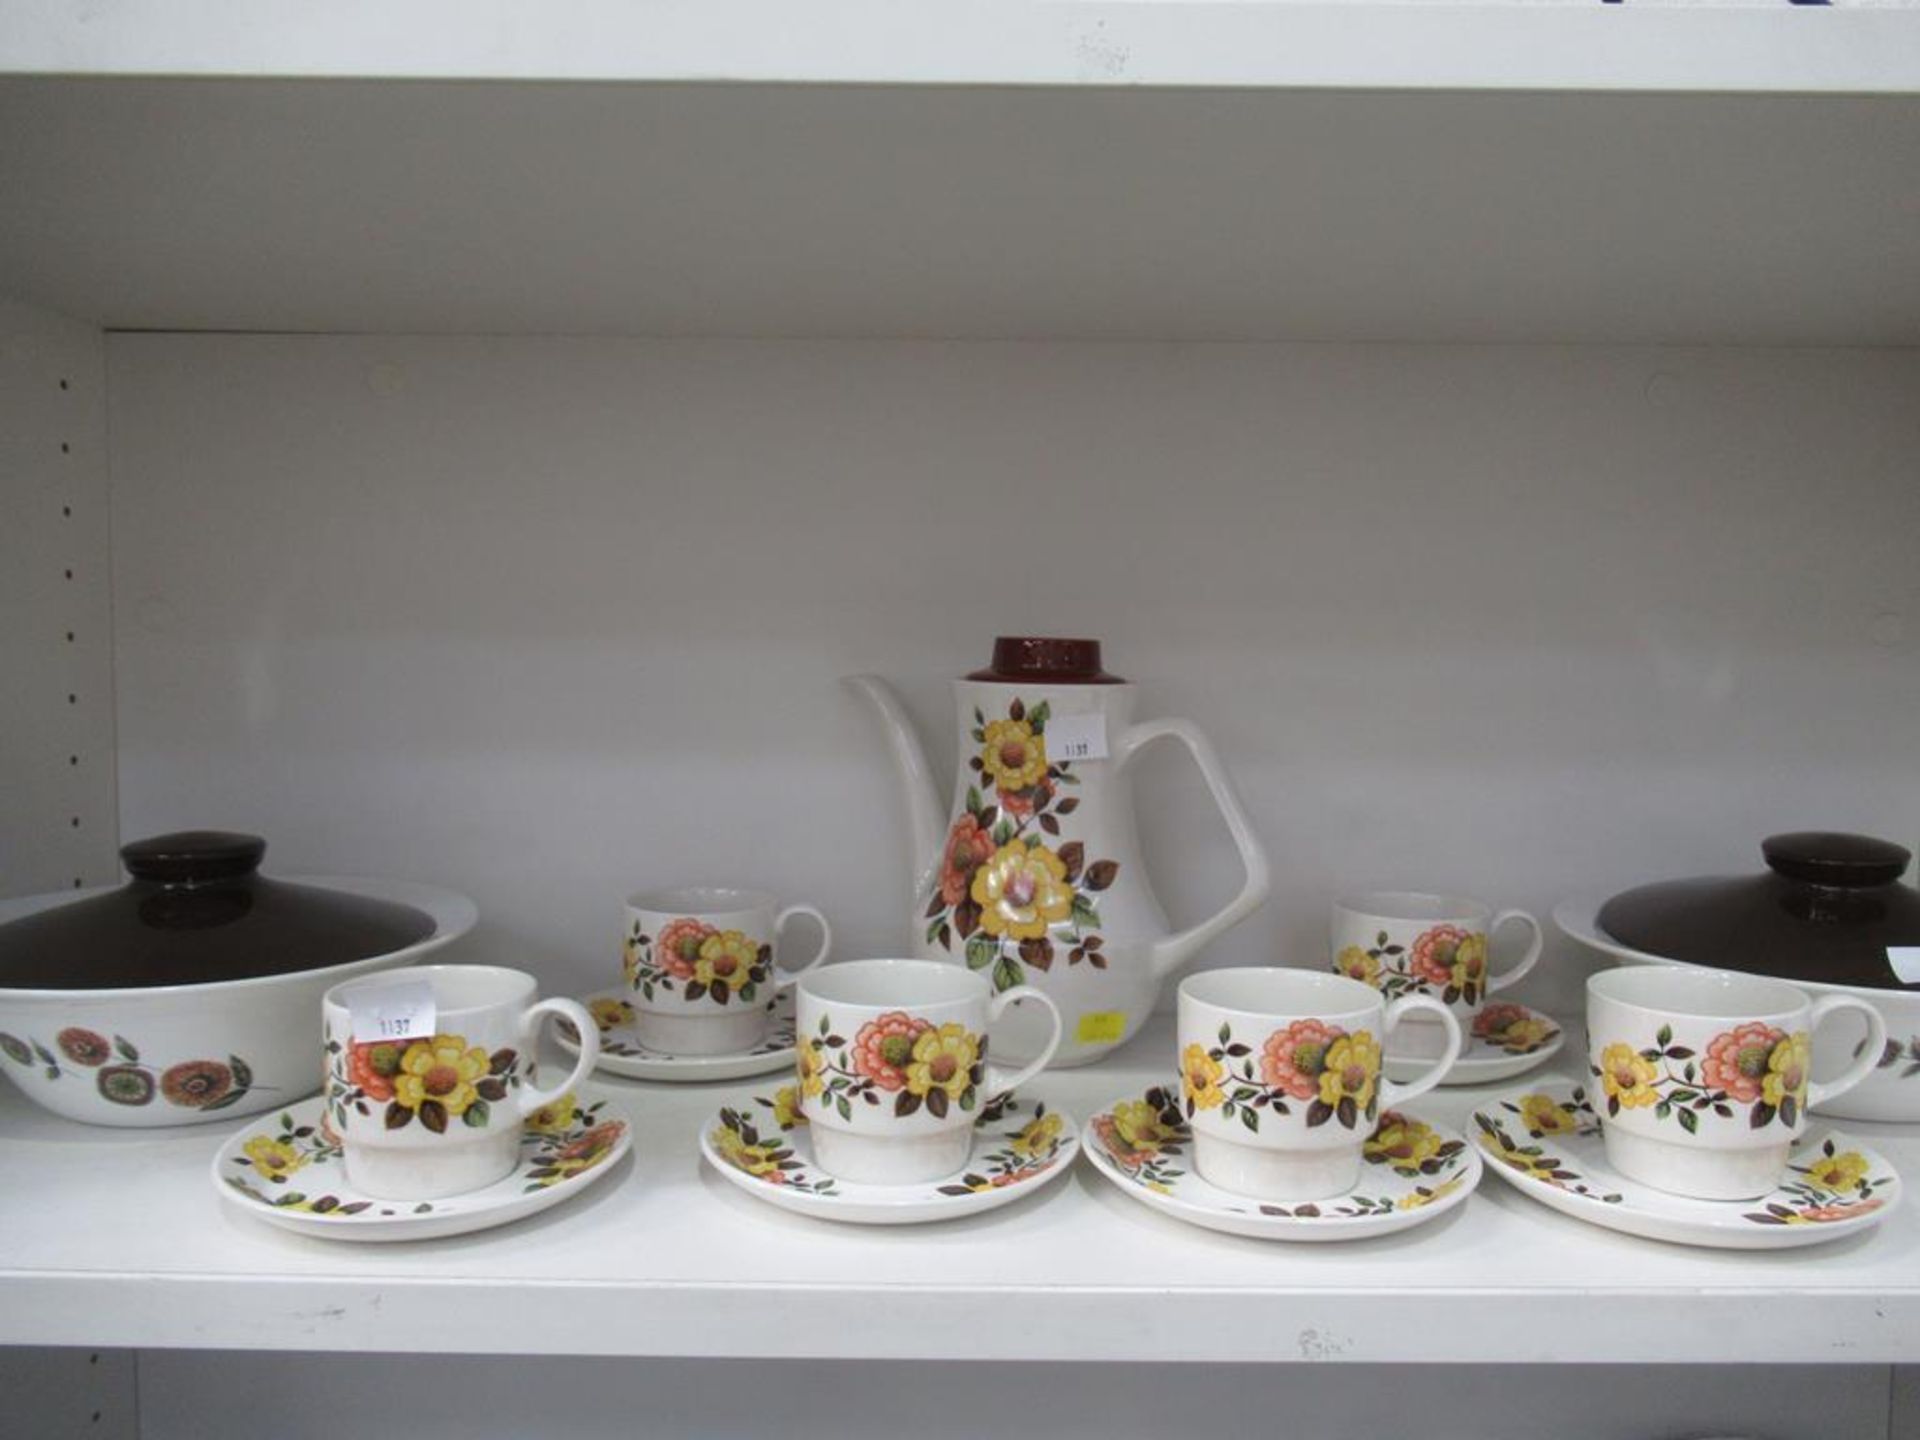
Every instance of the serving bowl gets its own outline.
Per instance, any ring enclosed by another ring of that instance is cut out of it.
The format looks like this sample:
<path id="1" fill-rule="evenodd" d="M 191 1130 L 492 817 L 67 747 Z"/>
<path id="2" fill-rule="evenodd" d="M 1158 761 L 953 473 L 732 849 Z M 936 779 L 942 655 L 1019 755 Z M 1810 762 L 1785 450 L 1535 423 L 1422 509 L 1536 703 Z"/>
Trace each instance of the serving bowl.
<path id="1" fill-rule="evenodd" d="M 1888 1036 L 1878 1067 L 1859 1085 L 1817 1108 L 1823 1114 L 1856 1120 L 1920 1122 L 1920 991 L 1863 986 L 1794 976 L 1788 982 L 1812 995 L 1846 995 L 1865 1000 L 1877 1008 L 1885 1019 Z M 1555 923 L 1569 938 L 1610 959 L 1629 964 L 1708 968 L 1633 948 L 1615 939 L 1601 925 L 1598 918 L 1607 897 L 1589 894 L 1572 897 L 1557 905 L 1552 912 Z M 1816 1065 L 1819 1079 L 1829 1078 L 1851 1060 L 1845 1047 L 1831 1051 L 1833 1059 Z"/>
<path id="2" fill-rule="evenodd" d="M 192 983 L 96 988 L 0 988 L 0 1069 L 29 1099 L 58 1115 L 86 1123 L 124 1127 L 152 1127 L 214 1122 L 281 1106 L 319 1090 L 323 1076 L 320 997 L 330 986 L 357 975 L 411 964 L 468 932 L 478 918 L 474 902 L 455 892 L 427 885 L 347 877 L 287 877 L 286 883 L 414 908 L 432 921 L 427 934 L 391 951 L 284 973 Z M 102 886 L 0 902 L 0 925 L 110 893 L 122 887 Z"/>

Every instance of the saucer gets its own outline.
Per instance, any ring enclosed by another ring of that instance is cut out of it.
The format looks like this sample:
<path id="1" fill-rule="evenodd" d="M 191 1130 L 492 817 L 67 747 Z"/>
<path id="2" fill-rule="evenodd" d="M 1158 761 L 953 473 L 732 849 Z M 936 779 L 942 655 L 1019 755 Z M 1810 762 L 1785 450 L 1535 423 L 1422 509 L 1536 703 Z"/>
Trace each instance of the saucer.
<path id="1" fill-rule="evenodd" d="M 1073 1117 L 1040 1103 L 998 1098 L 987 1105 L 975 1127 L 972 1147 L 964 1171 L 945 1179 L 909 1185 L 862 1184 L 834 1179 L 815 1167 L 806 1121 L 793 1112 L 791 1086 L 772 1096 L 756 1096 L 724 1108 L 702 1129 L 700 1152 L 720 1175 L 755 1197 L 787 1210 L 823 1219 L 875 1225 L 910 1224 L 948 1220 L 999 1208 L 1065 1176 L 1080 1145 Z"/>
<path id="2" fill-rule="evenodd" d="M 1186 1151 L 1192 1140 L 1175 1088 L 1168 1085 L 1110 1104 L 1092 1117 L 1083 1132 L 1084 1148 L 1098 1170 L 1129 1196 L 1173 1218 L 1203 1228 L 1262 1239 L 1315 1242 L 1357 1239 L 1403 1230 L 1426 1222 L 1462 1204 L 1478 1182 L 1482 1168 L 1478 1154 L 1456 1130 L 1408 1112 L 1384 1112 L 1364 1148 L 1362 1172 L 1352 1191 L 1329 1199 L 1283 1205 L 1258 1201 L 1214 1186 L 1187 1166 Z M 1410 1145 L 1412 1152 L 1398 1159 L 1395 1153 Z"/>
<path id="3" fill-rule="evenodd" d="M 1545 1063 L 1562 1049 L 1566 1032 L 1550 1016 L 1515 1002 L 1495 1001 L 1481 1008 L 1455 1062 L 1440 1083 L 1447 1087 L 1490 1083 L 1523 1074 Z M 1441 1051 L 1441 1034 L 1437 1022 L 1424 1025 L 1411 1018 L 1392 1032 L 1383 1065 L 1389 1078 L 1407 1082 L 1421 1075 Z"/>
<path id="4" fill-rule="evenodd" d="M 222 1197 L 245 1213 L 285 1229 L 331 1239 L 362 1242 L 408 1241 L 454 1235 L 504 1225 L 570 1199 L 610 1172 L 631 1146 L 631 1127 L 608 1100 L 586 1092 L 562 1114 L 558 1103 L 533 1115 L 521 1142 L 519 1164 L 511 1174 L 486 1188 L 429 1202 L 366 1197 L 348 1183 L 342 1150 L 322 1127 L 325 1101 L 317 1096 L 249 1123 L 222 1144 L 213 1164 L 212 1181 Z"/>
<path id="5" fill-rule="evenodd" d="M 1598 1121 L 1579 1086 L 1556 1079 L 1494 1095 L 1474 1113 L 1478 1141 L 1494 1171 L 1526 1195 L 1578 1219 L 1639 1236 L 1685 1244 L 1736 1249 L 1785 1249 L 1826 1242 L 1879 1224 L 1898 1202 L 1902 1182 L 1885 1158 L 1854 1137 L 1826 1128 L 1811 1131 L 1792 1147 L 1789 1178 L 1769 1194 L 1752 1201 L 1709 1201 L 1670 1195 L 1621 1176 L 1609 1166 Z"/>
<path id="6" fill-rule="evenodd" d="M 793 991 L 781 991 L 774 1002 L 774 1027 L 767 1039 L 751 1050 L 715 1055 L 681 1056 L 642 1047 L 633 1023 L 633 1012 L 624 988 L 612 988 L 584 997 L 581 1002 L 595 1015 L 600 1027 L 601 1053 L 595 1069 L 626 1078 L 675 1082 L 699 1082 L 738 1079 L 772 1072 L 793 1066 L 795 1029 Z M 560 1043 L 569 1053 L 578 1054 L 577 1036 L 568 1022 L 561 1020 L 554 1026 Z"/>

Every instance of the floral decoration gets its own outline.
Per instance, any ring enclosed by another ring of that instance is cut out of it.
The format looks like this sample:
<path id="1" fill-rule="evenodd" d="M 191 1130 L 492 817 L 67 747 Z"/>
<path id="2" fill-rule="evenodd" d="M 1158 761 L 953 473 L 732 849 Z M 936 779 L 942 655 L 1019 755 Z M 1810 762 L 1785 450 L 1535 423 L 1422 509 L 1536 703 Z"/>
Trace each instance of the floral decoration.
<path id="1" fill-rule="evenodd" d="M 632 922 L 622 953 L 623 972 L 630 988 L 649 1000 L 677 994 L 687 1002 L 707 1001 L 720 1006 L 751 1003 L 772 988 L 766 985 L 773 968 L 772 944 L 759 942 L 739 930 L 720 930 L 692 917 L 677 917 L 661 927 L 658 937 L 647 935 L 637 919 Z"/>
<path id="2" fill-rule="evenodd" d="M 1182 1088 L 1185 1115 L 1190 1118 L 1200 1110 L 1219 1109 L 1224 1118 L 1237 1119 L 1249 1131 L 1258 1133 L 1262 1113 L 1291 1115 L 1293 1106 L 1306 1101 L 1305 1124 L 1313 1128 L 1334 1120 L 1347 1129 L 1356 1129 L 1364 1118 L 1370 1128 L 1377 1112 L 1382 1050 L 1370 1031 L 1347 1031 L 1315 1018 L 1304 1018 L 1269 1034 L 1257 1050 L 1235 1037 L 1230 1022 L 1221 1022 L 1214 1047 L 1190 1042 L 1182 1054 Z"/>
<path id="3" fill-rule="evenodd" d="M 764 1136 L 751 1116 L 732 1108 L 722 1108 L 718 1124 L 708 1134 L 715 1152 L 725 1164 L 763 1183 L 829 1197 L 837 1193 L 834 1178 L 809 1171 L 781 1137 L 790 1127 L 776 1124 L 776 1134 Z M 772 1110 L 774 1100 L 759 1101 Z"/>
<path id="4" fill-rule="evenodd" d="M 925 941 L 951 951 L 957 942 L 970 969 L 988 970 L 998 991 L 1024 983 L 1029 967 L 1046 973 L 1064 953 L 1067 965 L 1107 966 L 1097 895 L 1114 884 L 1120 866 L 1113 860 L 1088 860 L 1083 842 L 1068 837 L 1062 822 L 1079 808 L 1079 798 L 1062 792 L 1079 783 L 1070 763 L 1049 760 L 1045 735 L 1051 705 L 1044 701 L 1030 708 L 1016 696 L 1004 715 L 990 719 L 976 707 L 970 737 L 978 748 L 968 762 L 976 778 L 943 846 L 940 870 L 926 909 Z"/>
<path id="5" fill-rule="evenodd" d="M 1334 970 L 1377 987 L 1391 999 L 1407 993 L 1429 993 L 1448 1003 L 1478 1004 L 1488 991 L 1487 940 L 1483 933 L 1444 923 L 1432 926 L 1417 935 L 1409 947 L 1394 943 L 1385 929 L 1377 932 L 1372 946 L 1347 945 L 1334 957 Z"/>
<path id="6" fill-rule="evenodd" d="M 461 1196 L 450 1201 L 407 1203 L 360 1197 L 347 1186 L 339 1135 L 327 1125 L 324 1106 L 316 1124 L 300 1123 L 292 1111 L 278 1115 L 278 1129 L 249 1136 L 232 1159 L 235 1169 L 224 1177 L 226 1184 L 250 1199 L 272 1208 L 345 1219 L 361 1215 L 450 1213 L 461 1208 Z M 534 1193 L 569 1181 L 607 1162 L 626 1132 L 626 1122 L 604 1117 L 605 1100 L 582 1106 L 570 1095 L 554 1102 L 546 1124 L 536 1130 L 531 1121 L 521 1140 L 518 1167 L 508 1181 L 518 1180 L 521 1193 Z"/>
<path id="7" fill-rule="evenodd" d="M 830 1014 L 822 1013 L 816 1032 L 799 1044 L 796 1054 L 796 1085 L 803 1099 L 828 1105 L 851 1122 L 854 1103 L 878 1107 L 891 1094 L 891 1114 L 904 1118 L 924 1108 L 936 1118 L 945 1118 L 952 1110 L 971 1111 L 978 1105 L 986 1068 L 987 1040 L 956 1021 L 938 1025 L 903 1011 L 888 1011 L 864 1023 L 850 1042 L 836 1031 Z"/>
<path id="8" fill-rule="evenodd" d="M 1809 1037 L 1805 1031 L 1790 1033 L 1760 1022 L 1747 1022 L 1715 1036 L 1700 1057 L 1690 1047 L 1674 1044 L 1671 1026 L 1660 1026 L 1653 1045 L 1639 1050 L 1623 1040 L 1604 1045 L 1599 1064 L 1589 1069 L 1600 1081 L 1608 1116 L 1618 1115 L 1622 1109 L 1650 1109 L 1657 1120 L 1673 1119 L 1687 1133 L 1696 1133 L 1703 1113 L 1733 1120 L 1737 1106 L 1745 1108 L 1748 1127 L 1760 1130 L 1778 1118 L 1784 1126 L 1793 1127 L 1804 1113 L 1810 1069 Z"/>
<path id="9" fill-rule="evenodd" d="M 1374 1217 L 1426 1207 L 1456 1192 L 1466 1182 L 1464 1141 L 1442 1139 L 1430 1126 L 1400 1112 L 1388 1111 L 1363 1141 L 1363 1157 L 1404 1179 L 1437 1180 L 1437 1184 L 1414 1184 L 1400 1193 L 1371 1193 L 1367 1186 L 1333 1200 L 1292 1205 L 1258 1204 L 1258 1214 L 1277 1218 L 1326 1220 Z M 1153 1087 L 1140 1098 L 1124 1101 L 1093 1117 L 1089 1130 L 1100 1153 L 1130 1182 L 1160 1195 L 1176 1195 L 1189 1172 L 1183 1167 L 1186 1147 L 1193 1143 L 1182 1094 L 1169 1087 Z"/>
<path id="10" fill-rule="evenodd" d="M 390 1131 L 405 1128 L 417 1119 L 427 1131 L 443 1135 L 454 1120 L 470 1128 L 484 1128 L 491 1120 L 491 1106 L 502 1101 L 523 1082 L 516 1050 L 505 1046 L 490 1053 L 460 1035 L 443 1033 L 407 1041 L 343 1041 L 329 1030 L 326 1042 L 327 1066 L 325 1109 L 337 1132 L 346 1129 L 348 1111 L 369 1118 L 380 1105 L 383 1126 Z"/>
<path id="11" fill-rule="evenodd" d="M 39 1040 L 0 1033 L 0 1051 L 16 1064 L 38 1071 L 48 1081 L 91 1074 L 96 1092 L 110 1103 L 131 1107 L 147 1106 L 157 1098 L 174 1107 L 204 1111 L 222 1110 L 237 1103 L 254 1088 L 252 1065 L 237 1055 L 228 1055 L 224 1061 L 209 1058 L 185 1060 L 163 1068 L 144 1061 L 137 1045 L 119 1033 L 109 1037 L 86 1027 L 70 1026 L 57 1031 L 51 1048 Z"/>
<path id="12" fill-rule="evenodd" d="M 1903 1042 L 1897 1039 L 1888 1039 L 1875 1068 L 1884 1069 L 1902 1065 L 1898 1078 L 1904 1080 L 1920 1075 L 1920 1034 Z M 9 1037 L 0 1036 L 0 1046 Z"/>
<path id="13" fill-rule="evenodd" d="M 1603 1192 L 1589 1185 L 1584 1176 L 1559 1155 L 1539 1142 L 1550 1136 L 1582 1137 L 1598 1135 L 1600 1126 L 1583 1089 L 1575 1086 L 1566 1102 L 1549 1093 L 1529 1093 L 1518 1104 L 1502 1100 L 1500 1108 L 1514 1119 L 1487 1112 L 1475 1112 L 1479 1146 L 1491 1159 L 1540 1183 L 1607 1204 L 1620 1204 L 1624 1197 L 1618 1192 Z M 1517 1120 L 1525 1138 L 1516 1137 L 1508 1127 Z"/>
<path id="14" fill-rule="evenodd" d="M 1497 1002 L 1486 1005 L 1475 1015 L 1471 1028 L 1472 1036 L 1516 1056 L 1535 1053 L 1554 1039 L 1561 1031 L 1553 1022 L 1521 1005 L 1510 1002 Z"/>

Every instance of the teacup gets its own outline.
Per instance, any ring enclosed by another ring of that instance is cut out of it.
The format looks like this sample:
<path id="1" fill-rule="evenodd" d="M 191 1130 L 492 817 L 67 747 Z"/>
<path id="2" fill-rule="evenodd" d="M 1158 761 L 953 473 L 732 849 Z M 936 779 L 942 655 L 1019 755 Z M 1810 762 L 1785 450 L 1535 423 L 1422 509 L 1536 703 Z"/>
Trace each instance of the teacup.
<path id="1" fill-rule="evenodd" d="M 773 894 L 730 887 L 689 886 L 640 892 L 628 898 L 621 970 L 632 993 L 637 1038 L 646 1049 L 682 1056 L 710 1056 L 750 1051 L 771 1033 L 776 993 L 827 957 L 832 932 L 825 917 L 809 904 L 779 905 Z M 804 914 L 818 925 L 821 936 L 818 951 L 802 966 L 784 970 L 775 965 L 778 936 L 787 919 Z"/>
<path id="2" fill-rule="evenodd" d="M 1376 891 L 1345 896 L 1332 903 L 1331 968 L 1337 973 L 1378 987 L 1389 999 L 1410 993 L 1436 997 L 1470 1028 L 1489 995 L 1517 983 L 1537 964 L 1543 949 L 1542 928 L 1535 917 L 1518 909 L 1495 910 L 1471 898 L 1413 892 Z M 1513 921 L 1532 932 L 1519 961 L 1496 976 L 1489 971 L 1491 936 L 1495 931 Z"/>
<path id="3" fill-rule="evenodd" d="M 1591 1106 L 1600 1119 L 1609 1163 L 1624 1176 L 1668 1193 L 1710 1200 L 1753 1199 L 1776 1187 L 1787 1171 L 1790 1145 L 1804 1127 L 1807 1109 L 1860 1084 L 1880 1061 L 1885 1042 L 1885 1020 L 1869 1002 L 1845 996 L 1811 997 L 1787 983 L 1732 972 L 1636 966 L 1599 972 L 1586 982 Z M 1826 1017 L 1842 1010 L 1858 1011 L 1867 1021 L 1867 1041 L 1850 1067 L 1829 1083 L 1810 1081 L 1812 1036 Z"/>
<path id="4" fill-rule="evenodd" d="M 354 1187 L 375 1198 L 431 1200 L 486 1187 L 513 1171 L 527 1116 L 566 1095 L 591 1072 L 599 1053 L 598 1031 L 585 1007 L 565 997 L 538 1000 L 536 978 L 519 970 L 485 965 L 439 965 L 418 967 L 335 985 L 323 997 L 326 1064 L 325 1118 L 342 1145 L 347 1177 Z M 579 1055 L 563 1082 L 546 1090 L 533 1086 L 539 1021 L 551 1013 L 572 1022 L 579 1034 Z"/>
<path id="5" fill-rule="evenodd" d="M 1208 970 L 1188 977 L 1179 986 L 1177 1032 L 1184 1107 L 1193 1133 L 1195 1166 L 1202 1177 L 1225 1190 L 1261 1200 L 1307 1201 L 1334 1197 L 1351 1189 L 1358 1177 L 1363 1147 L 1381 1112 L 1427 1092 L 1445 1076 L 1463 1044 L 1460 1022 L 1444 1003 L 1428 995 L 1410 994 L 1389 1001 L 1369 985 L 1340 976 L 1286 967 Z M 1381 1075 L 1385 1036 L 1415 1010 L 1431 1012 L 1446 1039 L 1438 1060 L 1412 1082 L 1398 1083 Z"/>
<path id="6" fill-rule="evenodd" d="M 962 1172 L 969 1156 L 974 1123 L 990 1100 L 1017 1088 L 1043 1069 L 1061 1042 L 1063 1019 L 1053 999 L 1033 987 L 1018 986 L 995 995 L 986 976 L 951 964 L 915 959 L 869 959 L 837 963 L 808 973 L 798 984 L 796 1068 L 801 1111 L 809 1123 L 815 1159 L 822 1170 L 847 1182 L 914 1185 Z M 1044 1006 L 1051 1018 L 1051 1033 L 1037 1059 L 1012 1072 L 987 1064 L 988 1030 L 1008 1007 L 1029 1000 Z"/>

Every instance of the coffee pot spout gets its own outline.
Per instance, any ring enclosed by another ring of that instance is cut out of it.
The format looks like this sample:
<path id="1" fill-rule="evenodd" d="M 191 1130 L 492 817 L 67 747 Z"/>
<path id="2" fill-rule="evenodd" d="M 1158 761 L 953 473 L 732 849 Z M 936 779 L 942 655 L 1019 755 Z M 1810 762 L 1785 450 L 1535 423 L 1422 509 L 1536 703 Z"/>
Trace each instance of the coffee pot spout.
<path id="1" fill-rule="evenodd" d="M 944 809 L 935 778 L 919 736 L 894 690 L 876 675 L 847 676 L 844 681 L 872 705 L 887 737 L 905 799 L 912 854 L 913 895 L 924 894 L 939 866 L 946 825 Z"/>

